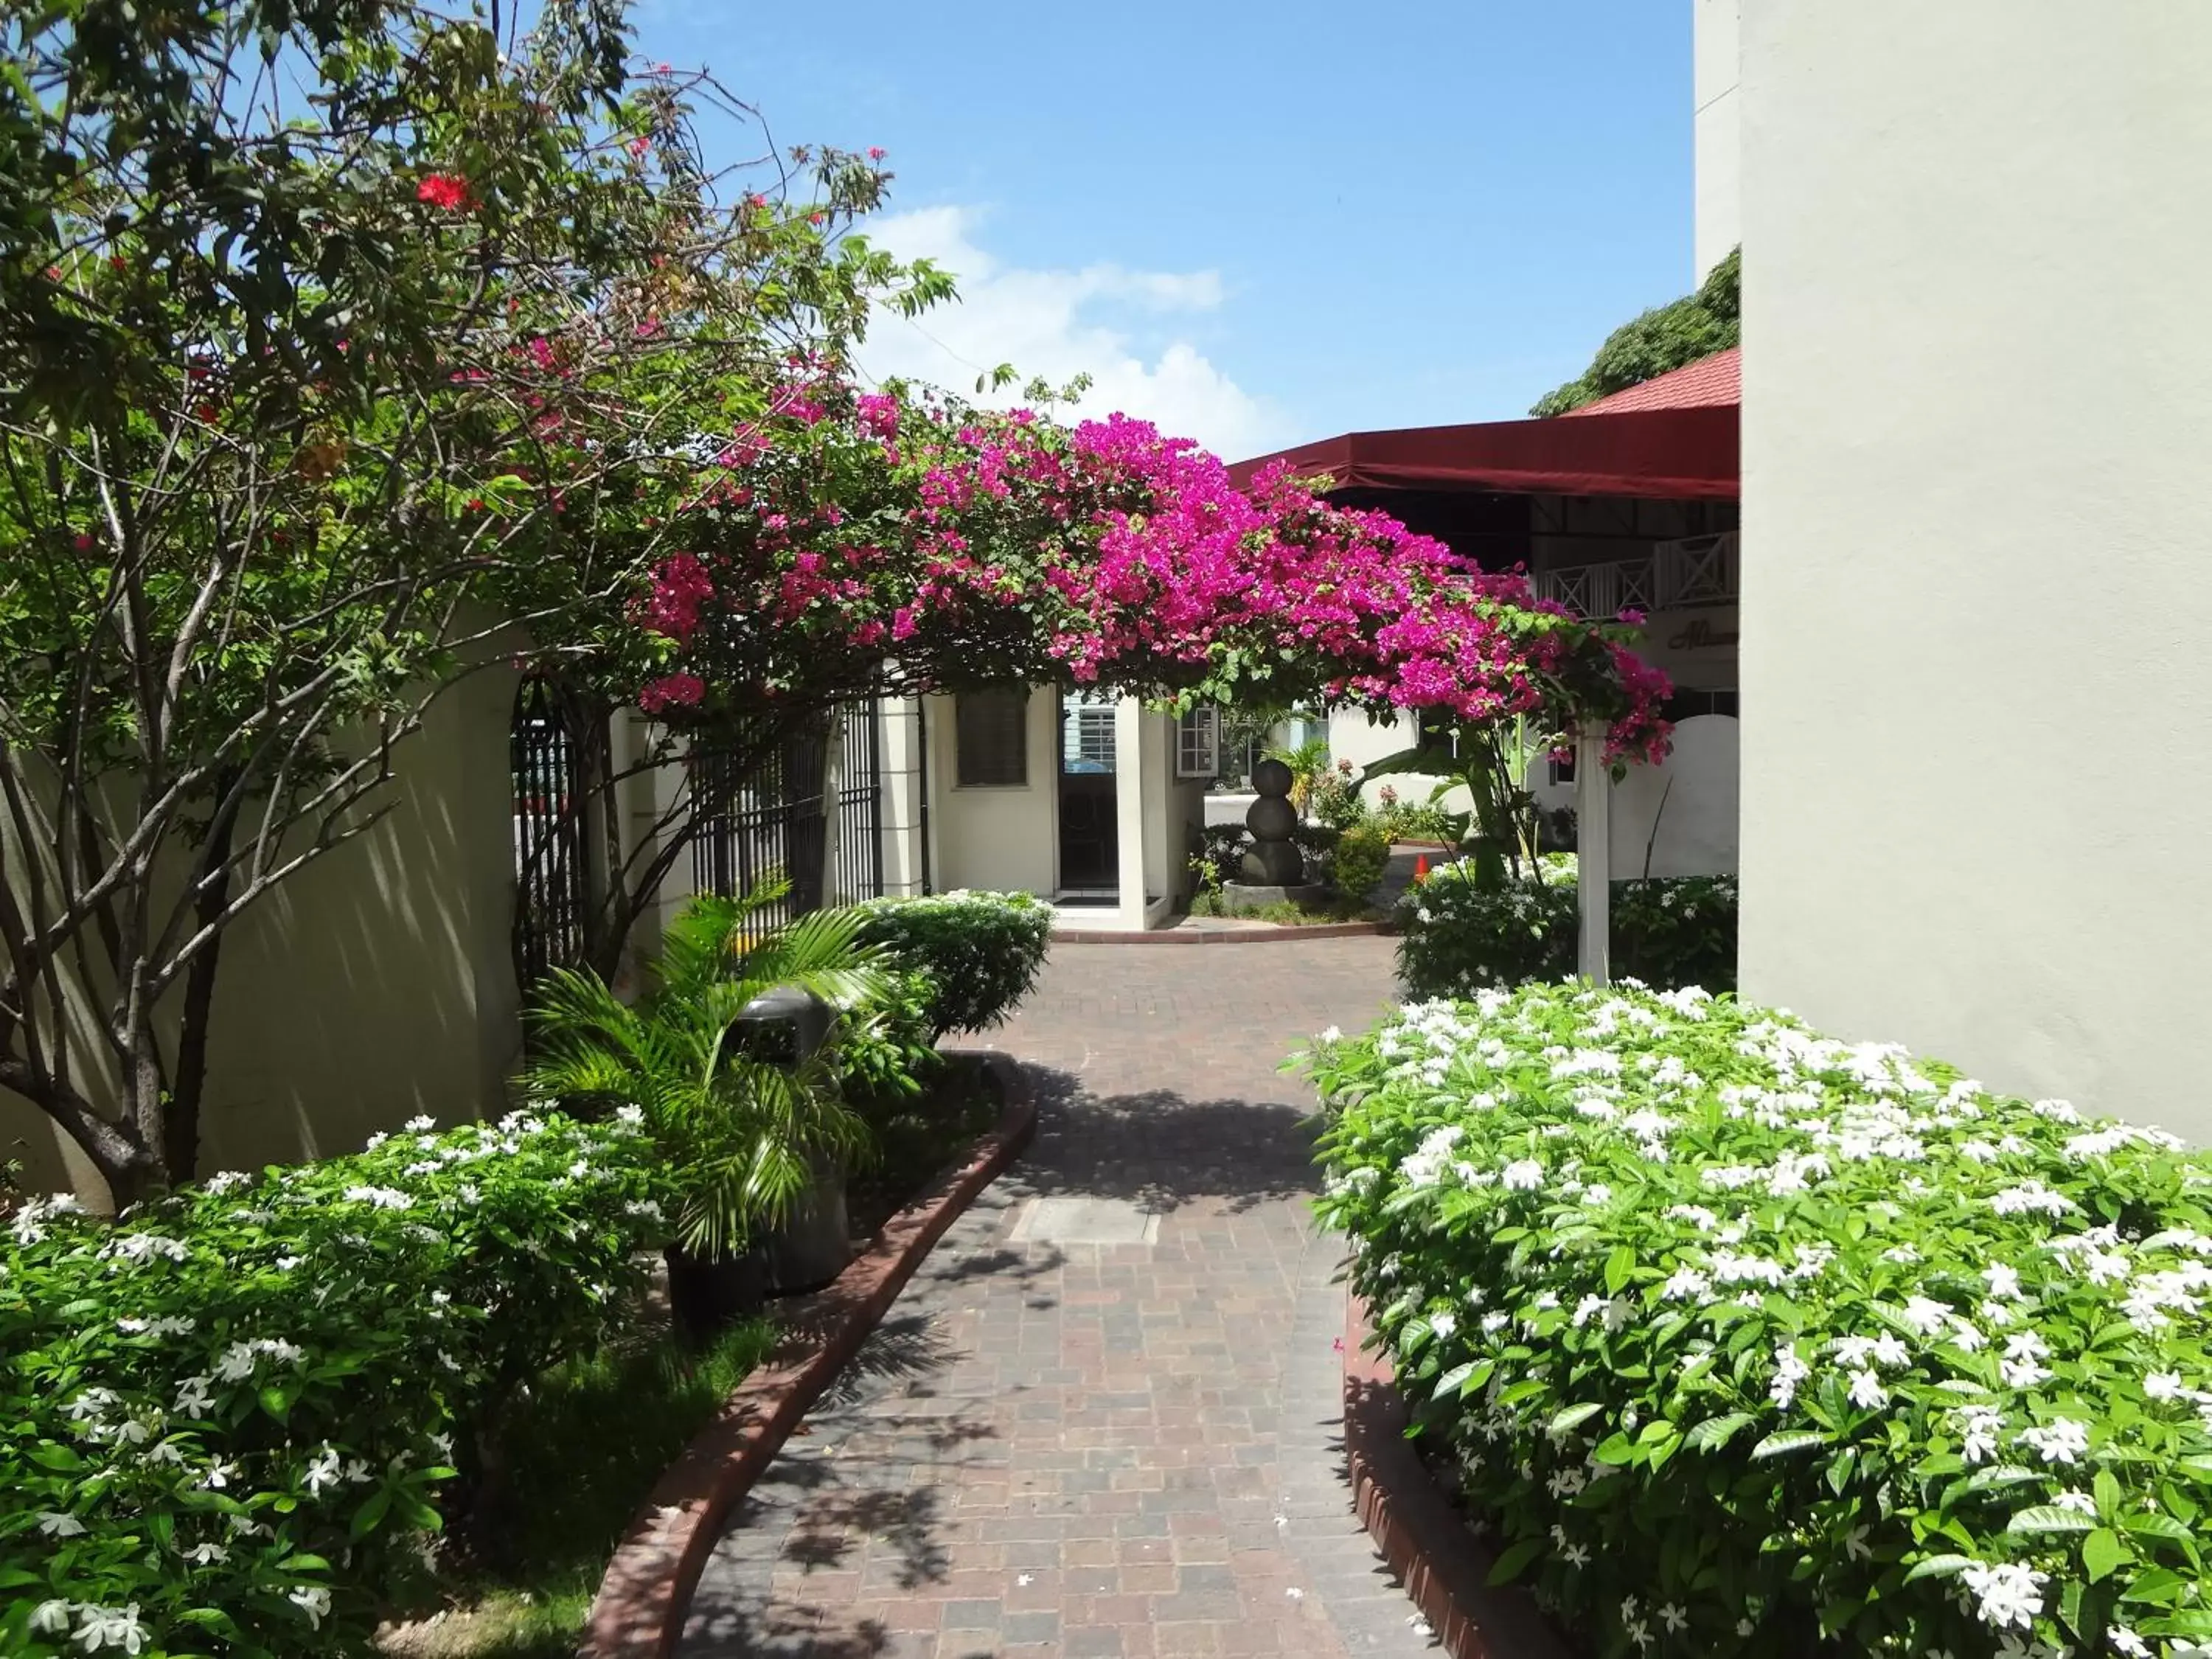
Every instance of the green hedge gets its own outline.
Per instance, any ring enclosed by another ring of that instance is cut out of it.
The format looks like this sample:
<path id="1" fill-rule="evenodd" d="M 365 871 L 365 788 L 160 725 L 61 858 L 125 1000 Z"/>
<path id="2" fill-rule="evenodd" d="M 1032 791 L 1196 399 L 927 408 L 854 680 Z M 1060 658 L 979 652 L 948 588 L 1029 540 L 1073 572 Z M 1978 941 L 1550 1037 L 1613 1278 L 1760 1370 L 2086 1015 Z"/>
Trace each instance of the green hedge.
<path id="1" fill-rule="evenodd" d="M 1579 922 L 1572 860 L 1547 859 L 1541 880 L 1510 881 L 1498 890 L 1478 890 L 1467 877 L 1471 863 L 1445 865 L 1401 897 L 1400 980 L 1414 997 L 1470 995 L 1482 989 L 1565 977 L 1576 973 Z M 1612 973 L 1668 990 L 1693 984 L 1712 992 L 1732 990 L 1736 983 L 1737 889 L 1733 877 L 1695 877 L 1615 882 L 1612 890 Z"/>
<path id="2" fill-rule="evenodd" d="M 959 890 L 936 896 L 872 900 L 861 907 L 868 916 L 859 938 L 888 951 L 901 969 L 927 976 L 929 1019 L 933 1036 L 986 1030 L 1004 1020 L 1034 987 L 1048 951 L 1054 914 L 1049 904 L 1029 893 Z"/>
<path id="3" fill-rule="evenodd" d="M 1322 1041 L 1306 1060 L 1333 1109 L 1324 1213 L 1355 1241 L 1354 1275 L 1424 1431 L 1441 1440 L 1499 1550 L 1498 1576 L 1522 1578 L 1601 1655 L 2142 1656 L 2212 1641 L 2201 1542 L 2212 1494 L 2212 1369 L 2204 1344 L 2212 1280 L 2212 1170 L 2167 1135 L 2081 1116 L 2062 1102 L 2009 1099 L 1894 1047 L 1830 1041 L 1789 1018 L 1690 991 L 1656 994 L 1567 985 L 1410 1006 L 1370 1036 Z"/>
<path id="4" fill-rule="evenodd" d="M 609 1310 L 635 1284 L 636 1250 L 659 1236 L 660 1185 L 647 1141 L 629 1121 L 594 1126 L 520 1113 L 501 1122 L 435 1135 L 422 1119 L 365 1152 L 253 1177 L 228 1174 L 109 1224 L 57 1199 L 26 1202 L 0 1231 L 0 1652 L 300 1656 L 361 1650 L 394 1568 L 440 1524 L 441 1492 L 520 1386 L 554 1361 L 597 1343 Z"/>

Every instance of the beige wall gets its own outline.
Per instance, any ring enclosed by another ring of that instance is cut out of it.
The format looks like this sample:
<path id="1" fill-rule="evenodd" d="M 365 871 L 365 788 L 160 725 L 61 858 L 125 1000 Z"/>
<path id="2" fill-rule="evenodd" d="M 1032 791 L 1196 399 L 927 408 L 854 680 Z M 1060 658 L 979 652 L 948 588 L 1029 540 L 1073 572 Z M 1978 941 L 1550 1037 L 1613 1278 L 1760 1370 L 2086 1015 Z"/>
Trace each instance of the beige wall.
<path id="1" fill-rule="evenodd" d="M 201 1163 L 204 1173 L 355 1150 L 370 1133 L 426 1111 L 447 1123 L 498 1106 L 520 1035 L 509 936 L 514 888 L 508 727 L 516 678 L 502 669 L 467 677 L 434 704 L 422 731 L 396 749 L 395 809 L 368 834 L 300 871 L 234 925 L 227 935 L 213 1019 Z M 29 1103 L 0 1091 L 0 1145 L 24 1158 L 32 1189 L 72 1186 L 97 1199 L 98 1182 Z"/>
<path id="2" fill-rule="evenodd" d="M 2200 208 L 2212 147 L 2212 8 L 2146 0 L 2020 7 L 2008 0 L 1865 0 L 1850 6 L 1747 0 L 1743 15 L 1744 234 L 1753 253 L 1745 326 L 1743 649 L 1743 984 L 1843 1035 L 1903 1040 L 2007 1089 L 2058 1096 L 2212 1139 L 2212 1101 L 2202 1088 L 2205 925 L 2212 912 L 2212 690 L 2199 605 L 2212 508 L 2212 340 L 2203 325 L 2212 224 Z"/>

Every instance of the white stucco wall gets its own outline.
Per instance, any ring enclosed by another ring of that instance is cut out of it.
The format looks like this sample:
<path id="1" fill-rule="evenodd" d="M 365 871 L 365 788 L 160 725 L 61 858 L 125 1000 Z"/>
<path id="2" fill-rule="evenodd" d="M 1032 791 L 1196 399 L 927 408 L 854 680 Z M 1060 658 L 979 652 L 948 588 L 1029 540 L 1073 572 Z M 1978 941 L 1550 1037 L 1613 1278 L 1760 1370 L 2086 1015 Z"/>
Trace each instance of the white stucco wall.
<path id="1" fill-rule="evenodd" d="M 2212 339 L 2202 325 L 2212 221 L 2197 209 L 2212 151 L 2212 9 L 2149 0 L 2036 8 L 2032 27 L 2008 0 L 1869 0 L 1834 7 L 1750 0 L 1743 15 L 1744 234 L 1755 256 L 1745 320 L 1743 640 L 1743 987 L 1844 1036 L 1903 1040 L 2008 1090 L 2052 1095 L 2212 1139 L 2212 1098 L 2202 1085 L 2205 918 L 2212 914 L 2212 696 L 2198 605 L 2212 507 Z"/>
<path id="2" fill-rule="evenodd" d="M 1698 282 L 1741 240 L 1741 139 L 1739 85 L 1740 14 L 1745 0 L 1694 0 L 1693 77 L 1695 198 L 1694 253 Z"/>

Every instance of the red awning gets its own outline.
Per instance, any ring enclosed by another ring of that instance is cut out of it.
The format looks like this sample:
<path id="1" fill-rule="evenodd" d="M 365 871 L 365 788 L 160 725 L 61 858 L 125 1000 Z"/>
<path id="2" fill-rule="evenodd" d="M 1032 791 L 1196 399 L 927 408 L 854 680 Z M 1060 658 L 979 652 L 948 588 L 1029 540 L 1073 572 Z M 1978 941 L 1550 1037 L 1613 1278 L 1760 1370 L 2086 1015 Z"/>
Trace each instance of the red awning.
<path id="1" fill-rule="evenodd" d="M 1234 481 L 1243 485 L 1261 465 L 1285 459 L 1301 475 L 1327 475 L 1333 489 L 1364 488 L 1634 496 L 1655 499 L 1736 499 L 1740 495 L 1739 410 L 1732 405 L 1592 415 L 1589 418 L 1529 420 L 1349 434 L 1237 464 L 1230 469 Z"/>

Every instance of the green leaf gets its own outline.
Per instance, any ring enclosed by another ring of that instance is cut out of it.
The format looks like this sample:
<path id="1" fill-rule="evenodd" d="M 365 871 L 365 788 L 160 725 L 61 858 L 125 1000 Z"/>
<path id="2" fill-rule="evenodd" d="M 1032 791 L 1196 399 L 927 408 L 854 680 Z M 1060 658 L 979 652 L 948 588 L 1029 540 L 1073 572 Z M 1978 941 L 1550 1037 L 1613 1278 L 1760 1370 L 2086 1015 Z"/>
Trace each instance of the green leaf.
<path id="1" fill-rule="evenodd" d="M 390 1490 L 386 1488 L 374 1492 L 356 1510 L 350 1522 L 349 1535 L 357 1541 L 374 1531 L 391 1507 L 392 1498 Z"/>
<path id="2" fill-rule="evenodd" d="M 1978 1564 L 1975 1557 L 1957 1553 L 1946 1553 L 1925 1558 L 1914 1565 L 1905 1575 L 1905 1582 L 1909 1583 L 1925 1578 L 1954 1576 L 1966 1568 Z"/>
<path id="3" fill-rule="evenodd" d="M 1559 1438 L 1604 1408 L 1601 1402 L 1584 1402 L 1568 1407 L 1556 1413 L 1547 1425 L 1547 1432 L 1553 1439 Z"/>
<path id="4" fill-rule="evenodd" d="M 1759 1461 L 1786 1455 L 1826 1443 L 1826 1435 L 1813 1431 L 1789 1431 L 1770 1435 L 1759 1443 L 1749 1454 L 1753 1461 Z"/>
<path id="5" fill-rule="evenodd" d="M 1608 1256 L 1605 1268 L 1605 1285 L 1608 1295 L 1618 1295 L 1629 1281 L 1636 1268 L 1638 1257 L 1632 1246 L 1625 1243 L 1616 1247 Z"/>
<path id="6" fill-rule="evenodd" d="M 1756 1420 L 1750 1413 L 1736 1412 L 1701 1422 L 1691 1430 L 1686 1437 L 1690 1448 L 1701 1451 L 1716 1450 L 1723 1447 L 1738 1433 Z"/>
<path id="7" fill-rule="evenodd" d="M 1520 1540 L 1499 1555 L 1488 1574 L 1487 1582 L 1492 1585 L 1501 1585 L 1512 1582 L 1541 1551 L 1546 1540 L 1540 1537 Z"/>
<path id="8" fill-rule="evenodd" d="M 2098 1529 L 2096 1519 L 2075 1510 L 2052 1504 L 2033 1505 L 2016 1512 L 2011 1517 L 2005 1530 L 2013 1535 L 2060 1533 L 2090 1533 Z"/>
<path id="9" fill-rule="evenodd" d="M 1477 1362 L 1468 1361 L 1455 1366 L 1447 1370 L 1438 1378 L 1431 1393 L 1431 1400 L 1438 1400 L 1461 1388 L 1475 1370 Z"/>
<path id="10" fill-rule="evenodd" d="M 2108 1528 L 2099 1528 L 2089 1534 L 2082 1544 L 2082 1559 L 2091 1583 L 2100 1583 L 2131 1558 L 2131 1553 L 2116 1533 Z"/>

